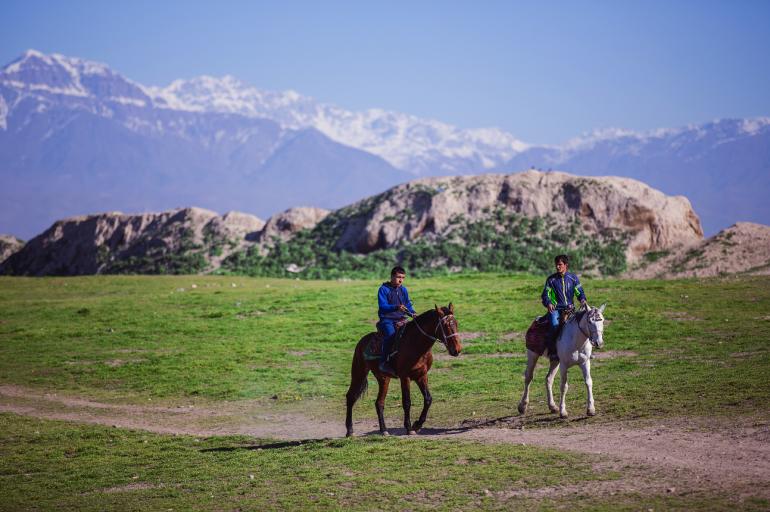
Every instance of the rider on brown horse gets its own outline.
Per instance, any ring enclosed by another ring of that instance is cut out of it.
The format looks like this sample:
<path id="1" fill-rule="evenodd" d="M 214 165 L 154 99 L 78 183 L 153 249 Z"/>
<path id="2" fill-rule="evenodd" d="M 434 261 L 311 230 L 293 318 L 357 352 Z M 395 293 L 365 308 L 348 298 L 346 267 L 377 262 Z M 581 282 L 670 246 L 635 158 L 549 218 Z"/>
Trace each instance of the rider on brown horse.
<path id="1" fill-rule="evenodd" d="M 547 342 L 547 346 L 550 360 L 558 362 L 558 356 L 556 352 L 556 343 L 559 331 L 559 314 L 573 310 L 573 295 L 577 296 L 581 303 L 585 307 L 586 297 L 577 275 L 568 272 L 569 259 L 567 255 L 562 254 L 555 257 L 554 261 L 557 272 L 547 277 L 541 298 L 543 304 L 548 310 L 551 329 Z"/>
<path id="2" fill-rule="evenodd" d="M 406 275 L 405 271 L 401 266 L 396 266 L 391 271 L 390 281 L 381 285 L 378 292 L 378 313 L 379 319 L 378 328 L 383 334 L 382 353 L 379 367 L 380 371 L 391 376 L 396 376 L 393 368 L 387 363 L 393 340 L 399 327 L 403 324 L 408 313 L 415 315 L 406 287 L 402 285 Z"/>

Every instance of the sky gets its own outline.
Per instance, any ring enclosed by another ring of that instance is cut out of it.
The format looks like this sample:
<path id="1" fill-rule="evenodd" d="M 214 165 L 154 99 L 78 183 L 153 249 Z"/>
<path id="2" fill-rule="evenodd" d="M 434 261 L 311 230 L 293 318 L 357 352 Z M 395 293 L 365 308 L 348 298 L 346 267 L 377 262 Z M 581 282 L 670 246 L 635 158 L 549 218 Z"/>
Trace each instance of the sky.
<path id="1" fill-rule="evenodd" d="M 350 110 L 382 108 L 446 122 L 462 128 L 498 127 L 531 144 L 558 144 L 596 129 L 619 128 L 641 131 L 708 122 L 718 118 L 770 116 L 770 1 L 552 1 L 548 2 L 484 1 L 409 2 L 191 1 L 3 0 L 0 4 L 0 65 L 8 64 L 29 48 L 104 62 L 124 76 L 145 85 L 165 85 L 178 78 L 231 75 L 263 90 L 292 90 Z"/>

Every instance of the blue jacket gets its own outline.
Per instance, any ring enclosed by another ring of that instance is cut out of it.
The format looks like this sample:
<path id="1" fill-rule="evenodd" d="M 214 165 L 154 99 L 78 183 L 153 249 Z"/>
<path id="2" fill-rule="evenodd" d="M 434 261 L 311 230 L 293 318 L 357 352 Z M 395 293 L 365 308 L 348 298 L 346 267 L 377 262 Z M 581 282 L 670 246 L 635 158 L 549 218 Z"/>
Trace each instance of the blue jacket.
<path id="1" fill-rule="evenodd" d="M 552 303 L 558 309 L 566 309 L 573 304 L 573 296 L 576 295 L 580 301 L 587 300 L 585 294 L 577 276 L 569 272 L 562 277 L 559 273 L 555 273 L 549 276 L 546 280 L 542 295 L 542 302 L 545 307 Z"/>
<path id="2" fill-rule="evenodd" d="M 385 282 L 380 287 L 378 293 L 378 302 L 379 308 L 378 313 L 380 320 L 387 319 L 396 321 L 404 318 L 406 315 L 398 310 L 398 306 L 402 304 L 405 305 L 410 313 L 415 314 L 412 304 L 409 298 L 407 289 L 404 285 L 394 288 L 389 282 Z"/>

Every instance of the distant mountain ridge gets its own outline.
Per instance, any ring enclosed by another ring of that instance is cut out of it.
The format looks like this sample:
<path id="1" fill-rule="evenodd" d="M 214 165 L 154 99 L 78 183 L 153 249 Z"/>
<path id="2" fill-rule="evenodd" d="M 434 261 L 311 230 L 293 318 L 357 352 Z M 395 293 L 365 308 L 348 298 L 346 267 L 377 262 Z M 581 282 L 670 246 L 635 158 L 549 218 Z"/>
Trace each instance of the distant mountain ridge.
<path id="1" fill-rule="evenodd" d="M 106 66 L 66 57 L 28 52 L 23 58 L 5 67 L 0 75 L 0 168 L 5 186 L 0 189 L 0 232 L 35 234 L 54 219 L 83 213 L 114 210 L 159 211 L 175 205 L 198 204 L 217 211 L 239 210 L 268 215 L 301 204 L 335 208 L 408 179 L 412 175 L 394 168 L 378 156 L 333 141 L 313 128 L 288 129 L 268 119 L 232 114 L 184 111 L 156 107 L 144 88 L 109 70 Z"/>
<path id="2" fill-rule="evenodd" d="M 91 210 L 156 211 L 193 203 L 216 211 L 240 210 L 266 216 L 299 204 L 334 209 L 417 176 L 455 175 L 555 168 L 583 175 L 620 175 L 641 180 L 665 192 L 689 197 L 708 234 L 739 220 L 770 223 L 770 205 L 762 192 L 770 188 L 770 119 L 724 120 L 697 126 L 639 134 L 620 130 L 607 130 L 579 138 L 561 147 L 530 145 L 499 129 L 462 130 L 444 123 L 377 109 L 353 112 L 291 92 L 265 92 L 231 77 L 178 80 L 165 87 L 151 87 L 133 82 L 100 63 L 30 50 L 0 71 L 0 174 L 7 185 L 0 190 L 0 231 L 29 238 L 56 219 Z"/>

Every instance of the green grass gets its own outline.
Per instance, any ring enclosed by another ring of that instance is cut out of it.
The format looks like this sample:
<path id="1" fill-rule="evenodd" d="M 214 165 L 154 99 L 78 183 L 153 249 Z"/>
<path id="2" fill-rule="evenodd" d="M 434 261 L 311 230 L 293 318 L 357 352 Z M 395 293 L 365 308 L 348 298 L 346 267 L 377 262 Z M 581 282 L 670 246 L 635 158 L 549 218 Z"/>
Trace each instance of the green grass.
<path id="1" fill-rule="evenodd" d="M 612 496 L 551 498 L 536 495 L 538 488 L 568 486 L 590 488 L 595 482 L 619 479 L 620 472 L 595 466 L 598 458 L 524 446 L 463 441 L 372 437 L 301 442 L 275 442 L 236 436 L 207 438 L 167 435 L 25 418 L 11 414 L 0 414 L 0 510 L 464 510 L 474 509 L 495 510 L 649 510 L 736 510 L 735 498 L 715 493 L 690 492 L 685 495 L 652 495 L 631 491 Z M 747 499 L 741 503 L 741 510 L 766 510 L 767 500 Z M 524 489 L 533 494 L 522 496 L 513 494 Z"/>
<path id="2" fill-rule="evenodd" d="M 433 510 L 437 509 L 546 510 L 561 508 L 589 510 L 688 509 L 736 509 L 730 500 L 717 494 L 693 494 L 686 497 L 622 494 L 613 498 L 545 499 L 538 497 L 513 497 L 505 493 L 564 485 L 584 485 L 589 488 L 597 481 L 618 479 L 619 472 L 594 467 L 595 458 L 514 445 L 488 445 L 464 441 L 372 437 L 302 442 L 270 442 L 241 437 L 198 438 L 186 436 L 167 436 L 125 430 L 22 418 L 11 414 L 0 414 L 0 510 L 342 510 Z M 744 501 L 742 510 L 760 510 L 767 506 L 767 501 Z"/>
<path id="3" fill-rule="evenodd" d="M 213 400 L 257 399 L 316 400 L 334 415 L 347 388 L 352 351 L 357 340 L 372 329 L 376 318 L 374 298 L 379 281 L 306 281 L 199 276 L 125 277 L 0 278 L 0 382 L 77 392 L 100 398 L 119 397 L 123 402 L 196 397 Z M 587 280 L 585 286 L 591 303 L 607 302 L 606 350 L 633 352 L 631 356 L 593 361 L 595 394 L 601 415 L 597 421 L 662 415 L 746 413 L 763 409 L 770 396 L 770 386 L 763 377 L 770 368 L 770 322 L 764 312 L 770 310 L 770 278 L 670 281 Z M 521 334 L 541 308 L 538 299 L 542 279 L 521 275 L 472 275 L 407 281 L 418 311 L 453 301 L 461 331 L 480 333 L 457 359 L 437 359 L 431 379 L 434 422 L 453 424 L 475 413 L 492 417 L 509 414 L 521 391 L 525 352 Z M 583 386 L 573 385 L 569 397 L 570 408 L 583 408 Z M 542 399 L 545 391 L 533 385 L 533 404 Z M 369 401 L 355 413 L 371 415 Z M 580 384 L 579 370 L 571 370 L 573 384 Z M 398 401 L 399 391 L 395 386 L 389 399 Z"/>
<path id="4" fill-rule="evenodd" d="M 554 451 L 508 445 L 488 446 L 479 443 L 374 437 L 290 443 L 277 443 L 238 437 L 197 438 L 185 436 L 165 436 L 99 427 L 82 427 L 60 422 L 24 419 L 11 415 L 0 415 L 0 473 L 4 491 L 0 510 L 41 508 L 102 510 L 106 508 L 143 510 L 188 509 L 304 509 L 311 508 L 403 509 L 406 500 L 424 508 L 438 501 L 446 507 L 461 509 L 485 501 L 485 490 L 492 492 L 524 486 L 537 487 L 576 483 L 587 478 L 594 480 L 617 478 L 615 472 L 591 472 L 591 460 Z"/>
<path id="5" fill-rule="evenodd" d="M 375 294 L 380 281 L 308 281 L 219 276 L 101 276 L 76 278 L 0 278 L 0 385 L 17 385 L 81 395 L 108 402 L 167 404 L 249 399 L 275 410 L 305 412 L 340 421 L 340 435 L 352 351 L 358 338 L 372 329 L 376 318 Z M 618 509 L 730 509 L 730 497 L 693 493 L 683 496 L 601 496 L 572 503 L 545 499 L 502 499 L 495 492 L 552 485 L 556 480 L 617 479 L 616 473 L 591 469 L 591 460 L 532 448 L 430 439 L 383 439 L 323 440 L 258 450 L 268 442 L 239 437 L 197 439 L 22 418 L 6 413 L 0 416 L 0 509 L 302 509 L 306 508 L 399 509 L 537 508 Z M 686 416 L 766 416 L 770 389 L 770 277 L 668 281 L 583 280 L 591 304 L 607 303 L 604 351 L 622 351 L 618 356 L 593 361 L 594 392 L 599 415 L 586 421 L 592 423 Z M 418 312 L 453 301 L 461 331 L 477 333 L 459 358 L 448 358 L 441 347 L 430 378 L 434 402 L 426 427 L 452 426 L 469 419 L 480 420 L 512 416 L 521 393 L 525 354 L 522 336 L 534 316 L 543 312 L 538 300 L 543 278 L 524 275 L 471 274 L 406 281 Z M 582 415 L 586 397 L 578 369 L 572 369 L 568 407 L 574 415 Z M 392 385 L 386 411 L 389 427 L 401 426 L 400 389 Z M 545 413 L 542 366 L 532 387 L 531 413 Z M 355 419 L 374 417 L 372 392 L 354 410 Z M 766 509 L 767 502 L 743 501 L 740 509 Z M 413 391 L 413 418 L 422 404 L 416 387 Z M 421 461 L 401 470 L 402 463 L 414 457 Z M 414 508 L 404 505 L 404 495 L 415 502 Z M 570 425 L 556 421 L 542 426 Z"/>

